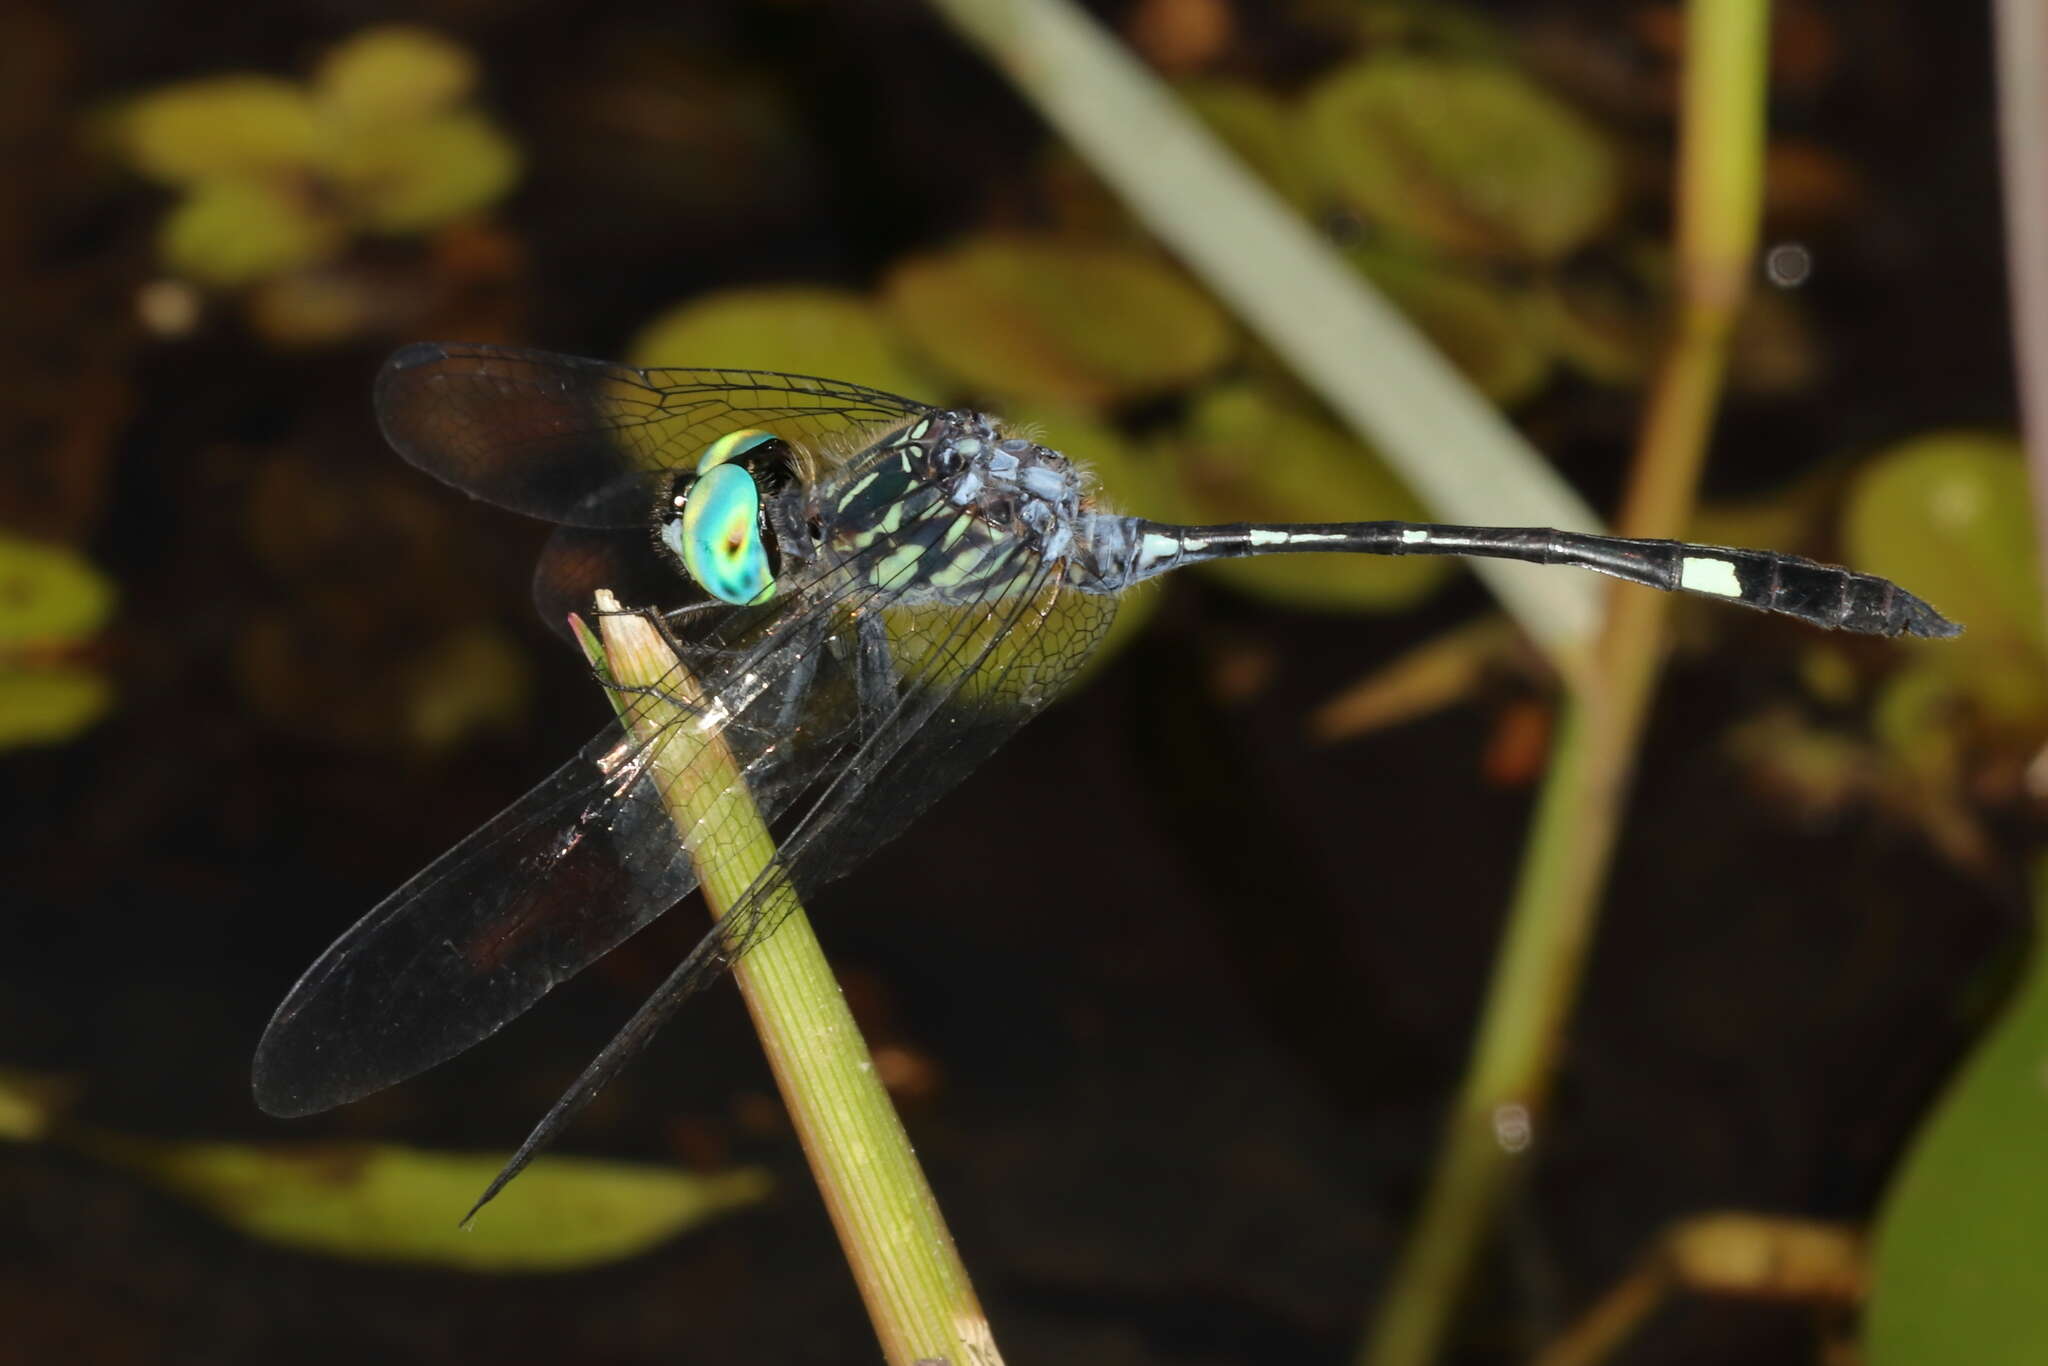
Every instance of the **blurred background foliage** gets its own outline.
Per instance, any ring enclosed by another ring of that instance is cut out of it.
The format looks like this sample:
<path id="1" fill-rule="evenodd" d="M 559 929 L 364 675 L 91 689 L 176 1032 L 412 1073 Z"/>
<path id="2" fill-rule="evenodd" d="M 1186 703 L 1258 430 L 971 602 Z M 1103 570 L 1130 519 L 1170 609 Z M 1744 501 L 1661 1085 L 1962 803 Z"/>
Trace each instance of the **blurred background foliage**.
<path id="1" fill-rule="evenodd" d="M 745 3 L 582 10 L 533 3 L 428 6 L 396 23 L 373 7 L 12 8 L 0 15 L 0 137 L 13 166 L 0 219 L 0 430 L 17 457 L 0 477 L 0 745 L 10 750 L 12 909 L 0 1014 L 24 1077 L 0 1086 L 0 1127 L 22 1144 L 0 1185 L 0 1250 L 22 1275 L 25 1343 L 86 1342 L 69 1360 L 301 1356 L 308 1308 L 337 1356 L 674 1358 L 868 1359 L 857 1310 L 799 1176 L 769 1210 L 563 1291 L 460 1289 L 497 1327 L 456 1334 L 423 1272 L 345 1272 L 308 1251 L 481 1270 L 607 1263 L 745 1203 L 797 1169 L 735 1012 L 682 1023 L 571 1144 L 644 1160 L 537 1168 L 472 1236 L 449 1231 L 493 1161 L 372 1143 L 396 1135 L 461 1151 L 512 1140 L 692 934 L 688 906 L 484 1054 L 290 1135 L 252 1113 L 245 1058 L 270 1003 L 346 921 L 566 755 L 603 707 L 523 604 L 537 531 L 465 503 L 379 449 L 367 383 L 383 350 L 422 336 L 529 344 L 633 361 L 794 369 L 992 409 L 1090 465 L 1110 502 L 1168 520 L 1425 518 L 1425 510 L 919 6 Z M 2024 468 L 2010 427 L 1982 23 L 1893 1 L 1846 12 L 1787 2 L 1775 16 L 1765 278 L 1739 331 L 1700 539 L 1807 552 L 1901 580 L 1970 628 L 1957 643 L 1850 642 L 1690 603 L 1556 1130 L 1466 1330 L 1462 1361 L 1522 1360 L 1673 1220 L 1727 1204 L 1861 1225 L 1883 1204 L 1871 1360 L 1992 1362 L 2048 1352 L 2048 1326 L 1965 1297 L 2046 1292 L 2025 1253 L 2041 1116 L 2009 1110 L 2042 1049 L 2027 990 L 1943 1102 L 1890 1197 L 1890 1172 L 1955 1059 L 2012 990 L 2028 921 L 2018 868 L 2040 814 L 2048 677 Z M 1135 595 L 1082 694 L 843 891 L 849 979 L 1012 1352 L 1111 1362 L 1333 1359 L 1383 1268 L 1456 1068 L 1546 730 L 1552 679 L 1451 561 L 1284 558 L 1202 567 L 1200 581 Z M 1588 492 L 1611 499 L 1668 315 L 1672 6 L 1134 0 L 1097 8 L 1207 123 Z M 1814 1361 L 1841 1325 L 1729 1304 L 1671 1311 L 1626 1361 Z M 1037 888 L 990 889 L 992 807 L 1053 819 L 1071 867 Z"/>

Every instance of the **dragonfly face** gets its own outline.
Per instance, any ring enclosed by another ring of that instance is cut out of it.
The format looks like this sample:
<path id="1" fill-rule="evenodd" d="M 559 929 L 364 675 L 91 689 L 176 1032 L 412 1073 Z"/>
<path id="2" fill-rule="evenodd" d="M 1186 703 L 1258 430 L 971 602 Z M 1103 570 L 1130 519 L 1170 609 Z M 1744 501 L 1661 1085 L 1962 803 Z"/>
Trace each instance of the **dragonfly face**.
<path id="1" fill-rule="evenodd" d="M 767 509 L 797 481 L 795 458 L 788 443 L 768 432 L 744 429 L 723 435 L 706 448 L 693 471 L 674 476 L 655 504 L 656 543 L 671 556 L 676 568 L 719 601 L 733 605 L 754 605 L 772 599 L 781 569 L 784 528 L 771 521 Z"/>
<path id="2" fill-rule="evenodd" d="M 1062 454 L 1006 432 L 992 418 L 812 376 L 718 369 L 639 370 L 589 360 L 481 346 L 422 344 L 399 352 L 381 372 L 375 400 L 386 437 L 412 463 L 471 496 L 560 524 L 537 570 L 535 597 L 549 616 L 589 611 L 597 587 L 660 618 L 695 686 L 667 701 L 699 732 L 715 733 L 780 847 L 774 868 L 740 899 L 531 1134 L 492 1192 L 567 1122 L 673 1009 L 776 928 L 774 908 L 849 870 L 953 785 L 1063 689 L 1102 640 L 1125 587 L 1201 560 L 1274 553 L 1459 554 L 1577 566 L 1660 589 L 1710 596 L 1828 627 L 1880 635 L 1953 636 L 1960 628 L 1889 580 L 1771 552 L 1553 531 L 1383 522 L 1179 527 L 1098 509 L 1080 472 Z M 696 887 L 690 831 L 676 829 L 652 777 L 667 736 L 630 733 L 613 723 L 564 767 L 369 912 L 318 959 L 281 1005 L 256 1052 L 256 1099 L 277 1115 L 324 1110 L 410 1077 L 480 1042 Z"/>

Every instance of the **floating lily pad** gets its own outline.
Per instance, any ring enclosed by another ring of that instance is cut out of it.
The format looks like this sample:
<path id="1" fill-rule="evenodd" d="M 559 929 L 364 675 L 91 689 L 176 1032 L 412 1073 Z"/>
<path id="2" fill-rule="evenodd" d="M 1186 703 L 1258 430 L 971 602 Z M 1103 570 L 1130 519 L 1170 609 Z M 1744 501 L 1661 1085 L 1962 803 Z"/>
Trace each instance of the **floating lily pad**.
<path id="1" fill-rule="evenodd" d="M 68 548 L 0 535 L 0 648 L 74 643 L 94 635 L 105 623 L 113 608 L 114 590 L 111 582 L 83 557 Z"/>
<path id="2" fill-rule="evenodd" d="M 1505 288 L 1473 272 L 1415 257 L 1363 246 L 1347 253 L 1352 261 L 1485 396 L 1506 407 L 1531 396 L 1547 379 L 1550 355 L 1536 340 L 1518 299 Z"/>
<path id="3" fill-rule="evenodd" d="M 11 1068 L 0 1068 L 0 1139 L 17 1142 L 32 1142 L 44 1138 L 77 1098 L 81 1088 L 74 1079 L 54 1075 L 33 1073 Z"/>
<path id="4" fill-rule="evenodd" d="M 334 180 L 356 218 L 368 229 L 392 235 L 419 231 L 490 206 L 511 189 L 521 172 L 518 149 L 487 117 L 475 111 L 457 110 L 427 118 L 358 126 L 329 142 L 318 165 Z"/>
<path id="5" fill-rule="evenodd" d="M 662 313 L 640 331 L 627 352 L 633 365 L 735 367 L 788 371 L 850 381 L 929 401 L 935 385 L 906 360 L 900 336 L 879 308 L 864 295 L 833 288 L 796 286 L 727 290 L 701 297 Z"/>
<path id="6" fill-rule="evenodd" d="M 179 84 L 133 99 L 119 111 L 115 124 L 126 159 L 141 173 L 161 181 L 180 184 L 217 177 L 263 174 L 301 165 L 310 157 L 320 138 L 319 117 L 311 100 L 299 86 L 283 80 L 259 75 L 229 75 Z"/>
<path id="7" fill-rule="evenodd" d="M 0 668 L 0 750 L 31 744 L 54 744 L 69 740 L 101 718 L 110 709 L 114 695 L 109 681 L 97 671 L 81 666 L 63 664 L 27 669 Z"/>
<path id="8" fill-rule="evenodd" d="M 949 251 L 912 258 L 891 273 L 885 294 L 893 315 L 931 363 L 945 367 L 973 392 L 1070 406 L 1095 407 L 1169 390 L 1202 377 L 1228 359 L 1234 341 L 1230 325 L 1215 304 L 1158 258 L 1136 249 L 1048 239 L 977 238 Z"/>
<path id="9" fill-rule="evenodd" d="M 1885 1199 L 1875 1232 L 1872 1290 L 1864 1318 L 1864 1346 L 1870 1366 L 2028 1366 L 2048 1359 L 2048 1260 L 2040 1255 L 2042 1232 L 2048 1225 L 2048 971 L 2048 865 L 2035 865 L 2036 941 L 2024 978 L 2004 1012 L 1955 1078 L 1907 1155 Z"/>
<path id="10" fill-rule="evenodd" d="M 258 282 L 244 298 L 244 311 L 250 327 L 267 341 L 281 347 L 316 346 L 340 342 L 373 332 L 379 324 L 389 321 L 394 307 L 416 302 L 416 296 L 401 289 L 397 281 L 390 280 L 357 263 L 345 261 L 268 277 Z"/>
<path id="11" fill-rule="evenodd" d="M 2042 606 L 2027 479 L 2018 442 L 2002 435 L 1961 431 L 1930 435 L 1903 443 L 1872 460 L 1858 476 L 1843 517 L 1843 553 L 1858 569 L 1894 579 L 1966 627 L 1960 639 L 1918 643 L 1918 648 L 1939 650 L 1954 663 L 1966 658 L 1978 663 L 2023 653 L 2029 667 L 2037 667 L 2043 644 Z"/>
<path id="12" fill-rule="evenodd" d="M 1182 431 L 1164 443 L 1174 478 L 1156 519 L 1196 523 L 1255 521 L 1309 522 L 1424 518 L 1422 506 L 1371 451 L 1311 413 L 1252 386 L 1234 385 L 1211 390 L 1198 401 Z M 1246 592 L 1298 609 L 1391 611 L 1421 599 L 1452 570 L 1445 558 L 1299 554 L 1256 557 L 1203 565 L 1201 570 Z"/>
<path id="13" fill-rule="evenodd" d="M 166 266 L 175 273 L 206 284 L 231 287 L 319 262 L 337 253 L 347 240 L 344 225 L 285 181 L 218 178 L 197 183 L 159 226 L 159 249 Z"/>
<path id="14" fill-rule="evenodd" d="M 249 1236 L 304 1250 L 360 1260 L 410 1262 L 489 1272 L 562 1272 L 631 1257 L 709 1219 L 763 1199 L 771 1184 L 765 1173 L 745 1168 L 706 1177 L 660 1167 L 566 1157 L 541 1157 L 467 1230 L 457 1220 L 504 1163 L 504 1154 L 438 1154 L 389 1145 L 335 1144 L 271 1148 L 227 1143 L 158 1143 L 100 1134 L 86 1145 L 97 1154 L 168 1187 Z"/>
<path id="15" fill-rule="evenodd" d="M 525 717 L 530 689 L 527 659 L 502 632 L 486 627 L 473 627 L 450 634 L 414 665 L 407 692 L 408 727 L 415 742 L 429 750 L 451 749 L 479 730 L 513 728 Z"/>
<path id="16" fill-rule="evenodd" d="M 1333 189 L 1356 210 L 1386 226 L 1453 252 L 1507 260 L 1554 261 L 1591 239 L 1610 219 L 1620 201 L 1621 179 L 1617 157 L 1599 128 L 1509 67 L 1492 63 L 1408 55 L 1372 58 L 1341 69 L 1320 83 L 1304 111 Z"/>
<path id="17" fill-rule="evenodd" d="M 406 25 L 389 25 L 363 30 L 328 50 L 314 76 L 313 89 L 324 111 L 348 122 L 408 121 L 434 114 L 468 97 L 477 78 L 476 61 L 467 49 L 427 29 Z"/>

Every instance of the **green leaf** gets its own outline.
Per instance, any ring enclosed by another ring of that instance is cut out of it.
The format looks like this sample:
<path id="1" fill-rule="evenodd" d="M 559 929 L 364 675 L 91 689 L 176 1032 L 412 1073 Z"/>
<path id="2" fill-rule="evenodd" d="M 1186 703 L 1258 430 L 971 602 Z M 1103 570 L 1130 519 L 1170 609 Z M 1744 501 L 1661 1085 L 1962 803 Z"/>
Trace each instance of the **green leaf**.
<path id="1" fill-rule="evenodd" d="M 490 1272 L 549 1272 L 575 1269 L 630 1257 L 722 1213 L 762 1200 L 771 1185 L 765 1173 L 750 1168 L 703 1177 L 660 1167 L 568 1157 L 541 1157 L 526 1169 L 515 1188 L 467 1230 L 457 1220 L 504 1163 L 503 1154 L 449 1154 L 370 1144 L 332 1144 L 277 1148 L 225 1143 L 158 1143 L 101 1134 L 85 1144 L 91 1151 L 167 1187 L 248 1235 L 299 1249 L 361 1260 L 411 1262 Z"/>
<path id="2" fill-rule="evenodd" d="M 1908 643 L 1909 648 L 1937 647 L 1950 663 L 1975 669 L 1991 664 L 2039 669 L 2045 636 L 2028 486 L 2020 448 L 2012 438 L 1990 433 L 1955 431 L 1928 435 L 1896 446 L 1870 461 L 1858 476 L 1843 516 L 1842 538 L 1845 556 L 1857 569 L 1894 579 L 1966 627 L 1960 639 Z"/>
<path id="3" fill-rule="evenodd" d="M 363 30 L 328 50 L 314 77 L 314 92 L 325 111 L 350 124 L 418 120 L 466 99 L 476 84 L 476 61 L 467 49 L 427 29 L 397 23 Z"/>
<path id="4" fill-rule="evenodd" d="M 1618 161 L 1601 130 L 1511 68 L 1491 63 L 1409 55 L 1373 58 L 1339 69 L 1313 90 L 1304 115 L 1336 193 L 1360 213 L 1452 252 L 1519 261 L 1554 261 L 1588 241 L 1614 215 L 1622 188 Z"/>
<path id="5" fill-rule="evenodd" d="M 1245 521 L 1424 520 L 1423 506 L 1370 451 L 1311 412 L 1249 385 L 1228 385 L 1209 390 L 1196 402 L 1182 431 L 1165 444 L 1172 476 L 1156 519 L 1200 524 Z M 1243 591 L 1297 609 L 1391 611 L 1418 601 L 1453 570 L 1448 558 L 1300 554 L 1264 556 L 1205 564 L 1198 569 Z"/>
<path id="6" fill-rule="evenodd" d="M 2048 962 L 2038 937 L 2025 976 L 2007 1008 L 1959 1072 L 1915 1140 L 1884 1200 L 1874 1239 L 1872 1290 L 1864 1321 L 1868 1366 L 2032 1366 L 2048 1357 L 2048 1259 L 2041 1256 L 2043 1231 L 2048 1228 Z M 2037 924 L 2048 925 L 2048 864 L 2036 864 L 2034 875 Z"/>
<path id="7" fill-rule="evenodd" d="M 917 398 L 931 396 L 934 383 L 906 359 L 902 339 L 878 307 L 866 297 L 848 290 L 802 286 L 722 290 L 671 308 L 643 327 L 628 350 L 631 363 L 642 366 L 743 367 L 786 371 L 854 382 Z"/>
<path id="8" fill-rule="evenodd" d="M 253 179 L 209 179 L 194 186 L 159 226 L 159 250 L 168 269 L 190 279 L 220 287 L 234 287 L 324 260 L 342 248 L 346 235 L 342 225 L 314 203 L 310 196 L 296 193 L 285 182 Z"/>
<path id="9" fill-rule="evenodd" d="M 1532 395 L 1544 382 L 1550 370 L 1550 355 L 1535 339 L 1513 294 L 1473 272 L 1410 255 L 1363 247 L 1348 252 L 1353 264 L 1391 300 L 1481 392 L 1498 404 L 1508 407 Z"/>
<path id="10" fill-rule="evenodd" d="M 274 173 L 307 164 L 320 137 L 318 116 L 308 95 L 294 83 L 262 75 L 227 75 L 178 84 L 133 99 L 115 113 L 115 128 L 123 155 L 139 172 L 159 181 L 181 184 L 220 177 Z"/>
<path id="11" fill-rule="evenodd" d="M 1200 378 L 1226 361 L 1235 345 L 1230 324 L 1212 301 L 1159 259 L 1138 249 L 1038 239 L 981 236 L 945 252 L 910 258 L 892 271 L 885 292 L 894 317 L 932 363 L 943 366 L 976 393 L 1076 407 L 1095 407 L 1169 390 Z"/>
<path id="12" fill-rule="evenodd" d="M 81 1089 L 77 1081 L 61 1076 L 34 1073 L 12 1068 L 0 1068 L 0 1141 L 33 1142 L 46 1137 L 77 1098 Z"/>
<path id="13" fill-rule="evenodd" d="M 0 669 L 0 749 L 36 744 L 53 744 L 69 740 L 101 718 L 112 707 L 113 687 L 103 675 L 90 669 L 67 664 L 27 669 Z"/>
<path id="14" fill-rule="evenodd" d="M 243 312 L 250 328 L 263 339 L 281 348 L 321 346 L 344 342 L 372 333 L 389 322 L 393 303 L 404 298 L 405 284 L 380 274 L 377 268 L 357 258 L 269 277 L 257 282 L 243 298 Z"/>
<path id="15" fill-rule="evenodd" d="M 111 614 L 115 590 L 109 580 L 80 555 L 66 547 L 30 541 L 0 534 L 0 651 L 27 646 L 55 646 L 76 643 L 97 633 Z"/>
<path id="16" fill-rule="evenodd" d="M 506 194 L 518 180 L 521 167 L 517 148 L 484 114 L 468 110 L 457 110 L 420 120 L 357 126 L 332 139 L 320 159 L 321 167 L 331 176 L 356 218 L 370 230 L 394 235 L 418 232 L 488 207 Z"/>
<path id="17" fill-rule="evenodd" d="M 479 626 L 460 630 L 442 640 L 413 666 L 406 695 L 408 728 L 414 741 L 423 749 L 438 750 L 453 748 L 477 731 L 514 728 L 526 715 L 530 689 L 526 658 L 501 631 Z"/>

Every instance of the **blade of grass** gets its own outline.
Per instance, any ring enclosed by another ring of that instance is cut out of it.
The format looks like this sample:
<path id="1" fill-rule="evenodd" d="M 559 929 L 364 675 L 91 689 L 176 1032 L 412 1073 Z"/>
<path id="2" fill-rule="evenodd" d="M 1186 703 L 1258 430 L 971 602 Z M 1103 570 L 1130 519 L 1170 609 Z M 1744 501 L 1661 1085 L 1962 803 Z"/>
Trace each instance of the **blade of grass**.
<path id="1" fill-rule="evenodd" d="M 1599 520 L 1513 427 L 1299 217 L 1181 107 L 1170 90 L 1070 0 L 932 0 L 933 6 L 971 39 L 1163 242 L 1355 430 L 1369 440 L 1443 521 L 1595 530 Z M 1567 678 L 1579 673 L 1600 619 L 1600 588 L 1590 578 L 1495 561 L 1473 566 Z"/>
<path id="2" fill-rule="evenodd" d="M 786 903 L 767 912 L 781 919 L 777 930 L 736 962 L 733 971 L 888 1361 L 897 1366 L 943 1358 L 960 1366 L 1001 1366 L 992 1334 L 932 1192 L 795 892 L 786 885 L 773 894 Z M 713 915 L 720 917 L 772 867 L 776 848 L 719 736 L 681 721 L 684 707 L 702 699 L 694 680 L 645 617 L 621 611 L 610 592 L 599 592 L 599 638 L 575 620 L 576 635 L 625 724 L 642 738 L 670 732 L 651 766 L 677 830 L 709 833 L 689 850 Z"/>
<path id="3" fill-rule="evenodd" d="M 1436 1359 L 1480 1248 L 1526 1149 L 1530 1122 L 1537 1134 L 1611 860 L 1638 740 L 1661 661 L 1667 595 L 1618 593 L 1592 671 L 1570 690 L 1471 1058 L 1420 1212 L 1360 1356 L 1361 1366 L 1419 1366 Z M 1763 0 L 1695 0 L 1688 6 L 1678 172 L 1679 313 L 1646 408 L 1619 534 L 1635 537 L 1677 537 L 1688 519 L 1725 371 L 1728 338 L 1750 279 L 1758 229 L 1764 129 L 1768 10 Z"/>

